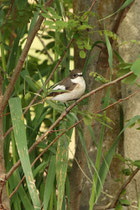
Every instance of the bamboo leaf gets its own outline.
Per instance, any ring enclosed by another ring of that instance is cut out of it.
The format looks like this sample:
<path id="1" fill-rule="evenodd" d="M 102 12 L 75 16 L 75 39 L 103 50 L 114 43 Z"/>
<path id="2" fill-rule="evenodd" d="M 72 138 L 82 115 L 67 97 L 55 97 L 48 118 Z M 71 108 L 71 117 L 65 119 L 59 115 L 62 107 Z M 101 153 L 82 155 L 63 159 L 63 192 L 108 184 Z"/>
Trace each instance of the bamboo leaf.
<path id="1" fill-rule="evenodd" d="M 33 80 L 30 76 L 28 71 L 26 70 L 22 71 L 21 74 L 22 77 L 27 83 L 33 91 L 37 92 L 38 89 L 36 84 L 35 84 Z"/>
<path id="2" fill-rule="evenodd" d="M 19 98 L 12 98 L 9 100 L 10 112 L 11 110 L 11 115 L 13 126 L 14 134 L 18 152 L 21 162 L 22 167 L 26 178 L 27 184 L 29 191 L 34 207 L 35 210 L 40 210 L 41 208 L 39 199 L 32 172 L 29 158 L 27 145 L 26 132 L 24 124 L 22 111 L 21 102 Z"/>
<path id="3" fill-rule="evenodd" d="M 108 52 L 108 61 L 111 72 L 112 74 L 113 64 L 113 56 L 112 47 L 109 40 L 107 33 L 105 31 L 105 36 L 106 44 Z"/>
<path id="4" fill-rule="evenodd" d="M 26 208 L 24 209 L 28 209 L 33 210 L 34 209 L 28 195 L 27 194 L 25 190 L 22 185 L 21 185 L 18 190 L 18 195 L 20 198 L 22 202 L 24 207 Z M 18 172 L 15 172 L 13 176 L 15 178 L 13 179 L 16 185 L 15 184 L 14 189 L 18 184 L 20 181 L 20 176 Z M 14 202 L 16 202 L 18 201 L 14 199 Z"/>
<path id="5" fill-rule="evenodd" d="M 63 200 L 64 196 L 65 184 L 67 172 L 68 162 L 68 148 L 69 142 L 66 135 L 63 135 L 59 140 L 58 142 L 56 158 L 56 175 L 57 179 L 58 193 L 57 206 L 57 210 L 61 210 L 62 208 Z"/>
<path id="6" fill-rule="evenodd" d="M 46 210 L 48 207 L 48 206 L 51 196 L 53 190 L 53 186 L 55 178 L 55 168 L 56 168 L 55 164 L 56 160 L 55 156 L 52 156 L 51 159 L 49 168 L 47 177 L 45 185 L 44 198 L 44 203 L 43 201 L 44 208 L 42 209 Z"/>

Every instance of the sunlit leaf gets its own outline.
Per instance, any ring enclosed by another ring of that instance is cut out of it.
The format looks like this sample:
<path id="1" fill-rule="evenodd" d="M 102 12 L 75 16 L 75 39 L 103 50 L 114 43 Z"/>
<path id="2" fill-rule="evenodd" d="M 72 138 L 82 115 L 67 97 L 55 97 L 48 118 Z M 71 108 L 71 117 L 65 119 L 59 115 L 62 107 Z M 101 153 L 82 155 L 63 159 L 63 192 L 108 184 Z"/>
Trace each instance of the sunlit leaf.
<path id="1" fill-rule="evenodd" d="M 138 59 L 132 64 L 131 69 L 135 75 L 140 76 L 140 58 Z"/>
<path id="2" fill-rule="evenodd" d="M 140 160 L 137 160 L 133 162 L 133 165 L 140 169 Z"/>
<path id="3" fill-rule="evenodd" d="M 34 205 L 34 209 L 39 210 L 41 209 L 40 202 L 34 180 L 31 168 L 31 166 L 29 158 L 27 145 L 26 132 L 24 122 L 22 118 L 22 111 L 21 102 L 19 98 L 11 98 L 9 101 L 10 108 L 12 120 L 14 133 L 16 143 L 17 147 L 23 170 L 24 171 L 27 183 L 30 194 L 32 200 Z"/>
<path id="4" fill-rule="evenodd" d="M 122 205 L 129 206 L 130 205 L 130 201 L 126 199 L 120 199 L 119 201 Z"/>
<path id="5" fill-rule="evenodd" d="M 86 56 L 86 52 L 83 50 L 81 50 L 79 54 L 82 59 L 83 57 L 83 60 Z"/>
<path id="6" fill-rule="evenodd" d="M 47 175 L 45 186 L 44 196 L 44 200 L 43 205 L 44 203 L 44 209 L 47 209 L 48 207 L 48 206 L 50 199 L 53 188 L 55 177 L 56 172 L 55 174 L 56 165 L 55 167 L 56 157 L 54 156 L 52 156 L 51 159 L 48 172 Z"/>
<path id="7" fill-rule="evenodd" d="M 121 81 L 126 84 L 131 84 L 135 83 L 135 82 L 137 78 L 138 77 L 134 74 L 131 75 L 125 79 Z"/>

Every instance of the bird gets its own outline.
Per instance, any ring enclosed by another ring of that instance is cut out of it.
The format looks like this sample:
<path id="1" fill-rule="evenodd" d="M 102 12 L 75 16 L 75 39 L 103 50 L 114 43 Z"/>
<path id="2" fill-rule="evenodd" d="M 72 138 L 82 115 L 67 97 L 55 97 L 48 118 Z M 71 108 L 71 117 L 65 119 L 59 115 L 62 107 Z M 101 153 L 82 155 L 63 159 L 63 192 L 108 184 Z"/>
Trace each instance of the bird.
<path id="1" fill-rule="evenodd" d="M 51 100 L 59 101 L 62 102 L 66 103 L 68 101 L 79 99 L 84 93 L 86 88 L 86 84 L 84 79 L 83 76 L 82 72 L 78 69 L 75 69 L 71 71 L 69 76 L 65 78 L 55 85 L 51 90 L 51 91 L 48 96 L 50 97 L 51 95 Z"/>

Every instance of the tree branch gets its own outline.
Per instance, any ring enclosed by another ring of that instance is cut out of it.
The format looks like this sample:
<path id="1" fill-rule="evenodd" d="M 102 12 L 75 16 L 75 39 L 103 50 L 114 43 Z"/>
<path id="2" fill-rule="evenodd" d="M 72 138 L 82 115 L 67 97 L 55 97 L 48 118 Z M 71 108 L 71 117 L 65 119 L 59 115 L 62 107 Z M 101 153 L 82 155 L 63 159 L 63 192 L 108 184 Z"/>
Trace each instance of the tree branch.
<path id="1" fill-rule="evenodd" d="M 136 90 L 135 92 L 131 94 L 124 98 L 122 98 L 112 104 L 109 105 L 103 109 L 100 110 L 96 112 L 96 114 L 101 112 L 105 111 L 115 105 L 119 104 L 124 101 L 127 100 L 135 95 L 135 94 L 140 93 L 140 90 Z"/>
<path id="2" fill-rule="evenodd" d="M 26 43 L 22 52 L 19 59 L 14 71 L 10 80 L 10 82 L 4 94 L 1 106 L 2 110 L 3 112 L 4 110 L 7 105 L 9 99 L 12 93 L 17 80 L 20 73 L 22 69 L 23 65 L 28 53 L 32 43 L 44 19 L 45 18 L 40 15 L 33 29 L 29 35 L 27 39 Z M 50 5 L 53 1 L 54 0 L 51 0 L 45 4 L 45 7 Z"/>

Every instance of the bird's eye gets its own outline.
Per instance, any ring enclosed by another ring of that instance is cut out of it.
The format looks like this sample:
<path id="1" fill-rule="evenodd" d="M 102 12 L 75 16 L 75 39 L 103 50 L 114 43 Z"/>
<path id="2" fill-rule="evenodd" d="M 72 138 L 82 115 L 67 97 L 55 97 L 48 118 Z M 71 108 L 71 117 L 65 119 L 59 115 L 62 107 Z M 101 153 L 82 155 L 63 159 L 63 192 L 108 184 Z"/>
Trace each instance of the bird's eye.
<path id="1" fill-rule="evenodd" d="M 73 74 L 73 77 L 77 77 L 77 74 Z"/>

